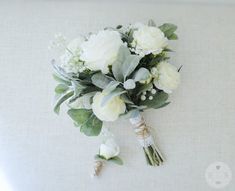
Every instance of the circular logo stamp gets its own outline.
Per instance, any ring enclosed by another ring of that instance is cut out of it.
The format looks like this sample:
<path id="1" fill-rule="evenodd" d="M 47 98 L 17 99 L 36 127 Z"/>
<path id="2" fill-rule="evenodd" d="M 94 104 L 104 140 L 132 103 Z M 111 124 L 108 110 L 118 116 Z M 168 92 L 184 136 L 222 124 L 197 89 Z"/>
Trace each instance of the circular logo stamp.
<path id="1" fill-rule="evenodd" d="M 206 182 L 209 183 L 207 184 L 213 188 L 218 189 L 226 187 L 230 182 L 232 179 L 232 174 L 231 170 L 227 164 L 222 162 L 215 162 L 211 164 L 207 167 L 205 174 Z"/>

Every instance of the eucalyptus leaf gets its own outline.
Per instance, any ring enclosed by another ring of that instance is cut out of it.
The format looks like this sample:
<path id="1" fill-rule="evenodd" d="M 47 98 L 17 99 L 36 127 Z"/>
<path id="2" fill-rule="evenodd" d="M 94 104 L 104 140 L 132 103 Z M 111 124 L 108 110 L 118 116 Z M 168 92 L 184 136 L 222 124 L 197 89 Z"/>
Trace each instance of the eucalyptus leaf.
<path id="1" fill-rule="evenodd" d="M 170 40 L 177 40 L 178 38 L 178 37 L 175 33 L 168 36 L 169 41 Z"/>
<path id="2" fill-rule="evenodd" d="M 154 95 L 152 100 L 147 99 L 143 101 L 140 101 L 139 105 L 142 106 L 140 105 L 144 105 L 148 107 L 148 108 L 152 108 L 157 109 L 165 106 L 169 104 L 169 102 L 166 102 L 169 96 L 168 95 L 168 94 L 162 91 L 157 92 L 155 95 Z"/>
<path id="3" fill-rule="evenodd" d="M 152 83 L 147 83 L 149 84 L 143 84 L 137 89 L 138 91 L 137 90 L 137 95 L 140 95 L 141 93 L 146 91 L 152 89 L 153 85 Z"/>
<path id="4" fill-rule="evenodd" d="M 54 112 L 58 114 L 60 110 L 60 106 L 61 104 L 72 96 L 73 96 L 74 92 L 72 91 L 70 91 L 66 93 L 61 95 L 60 97 L 59 95 L 56 101 L 56 103 L 54 107 Z"/>
<path id="5" fill-rule="evenodd" d="M 80 131 L 86 135 L 89 136 L 96 136 L 100 134 L 102 126 L 102 121 L 101 121 L 93 114 L 92 110 L 82 109 L 70 109 L 69 111 L 68 109 L 68 114 L 74 121 L 77 126 L 80 127 Z"/>
<path id="6" fill-rule="evenodd" d="M 101 73 L 97 73 L 95 74 L 91 77 L 91 79 L 93 84 L 98 87 L 102 89 L 105 89 L 107 85 L 111 82 L 111 78 Z"/>
<path id="7" fill-rule="evenodd" d="M 160 26 L 159 27 L 159 28 L 165 35 L 169 40 L 175 40 L 177 39 L 177 35 L 174 33 L 177 29 L 177 26 L 173 24 L 169 23 L 166 23 Z"/>

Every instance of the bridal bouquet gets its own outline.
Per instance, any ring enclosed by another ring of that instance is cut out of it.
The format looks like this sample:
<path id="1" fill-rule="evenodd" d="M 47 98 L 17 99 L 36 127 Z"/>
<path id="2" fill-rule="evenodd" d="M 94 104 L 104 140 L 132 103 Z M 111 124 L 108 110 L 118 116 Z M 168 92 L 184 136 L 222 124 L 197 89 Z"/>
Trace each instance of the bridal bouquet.
<path id="1" fill-rule="evenodd" d="M 163 158 L 152 137 L 149 129 L 140 113 L 148 109 L 158 109 L 166 106 L 170 103 L 167 96 L 175 90 L 180 82 L 180 78 L 179 69 L 169 63 L 169 53 L 171 50 L 169 47 L 169 40 L 176 40 L 177 36 L 175 32 L 177 28 L 174 24 L 166 23 L 158 27 L 151 19 L 147 25 L 139 23 L 125 27 L 120 25 L 115 28 L 106 28 L 96 33 L 92 33 L 86 36 L 80 36 L 70 41 L 61 35 L 56 35 L 56 40 L 52 42 L 52 47 L 58 49 L 60 53 L 58 61 L 53 60 L 52 62 L 54 69 L 54 79 L 59 82 L 55 89 L 56 99 L 54 111 L 59 114 L 61 104 L 66 101 L 68 108 L 67 112 L 73 121 L 75 126 L 80 128 L 81 132 L 88 136 L 98 136 L 101 131 L 103 123 L 115 121 L 121 117 L 127 118 L 133 126 L 133 130 L 144 152 L 148 164 L 153 166 L 159 165 L 163 162 Z M 122 164 L 122 160 L 118 157 L 119 151 L 119 147 L 112 138 L 107 138 L 100 146 L 99 152 L 96 156 L 97 160 L 96 171 L 102 166 L 101 161 L 113 161 Z"/>

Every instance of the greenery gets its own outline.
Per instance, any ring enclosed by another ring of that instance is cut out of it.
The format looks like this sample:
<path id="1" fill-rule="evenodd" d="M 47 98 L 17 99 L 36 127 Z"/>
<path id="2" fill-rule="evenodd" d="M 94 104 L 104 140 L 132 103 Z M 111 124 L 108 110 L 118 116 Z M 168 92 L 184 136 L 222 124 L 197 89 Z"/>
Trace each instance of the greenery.
<path id="1" fill-rule="evenodd" d="M 130 45 L 133 40 L 133 35 L 134 29 L 130 28 L 123 33 L 124 27 L 120 25 L 115 28 L 109 28 L 118 31 L 122 36 L 122 40 L 127 43 L 127 46 L 121 46 L 117 58 L 109 69 L 110 70 L 108 74 L 102 74 L 101 71 L 93 71 L 86 69 L 79 73 L 68 73 L 61 67 L 52 60 L 54 71 L 53 77 L 58 83 L 55 89 L 55 100 L 54 111 L 58 114 L 60 111 L 61 104 L 66 103 L 71 104 L 79 98 L 86 98 L 87 103 L 91 105 L 93 96 L 98 92 L 103 91 L 106 95 L 103 99 L 101 105 L 105 106 L 113 97 L 118 96 L 126 103 L 126 112 L 121 116 L 130 116 L 137 111 L 142 111 L 149 108 L 158 109 L 164 107 L 170 103 L 168 100 L 168 94 L 154 87 L 151 72 L 151 68 L 156 67 L 161 62 L 169 59 L 169 54 L 172 50 L 167 47 L 160 53 L 156 55 L 148 54 L 143 57 L 135 54 L 131 49 Z M 102 122 L 93 113 L 91 109 L 69 109 L 68 114 L 73 120 L 76 126 L 80 128 L 81 132 L 89 136 L 96 136 L 101 132 Z M 176 25 L 170 23 L 166 23 L 158 27 L 170 41 L 178 38 L 174 31 L 178 30 Z M 149 99 L 141 100 L 141 96 L 144 92 L 148 98 L 150 95 L 153 99 Z M 157 27 L 153 20 L 149 20 L 148 26 Z M 151 89 L 155 89 L 157 93 L 153 95 L 150 92 Z"/>
<path id="2" fill-rule="evenodd" d="M 96 136 L 100 134 L 102 126 L 102 121 L 101 121 L 93 114 L 92 110 L 82 109 L 70 109 L 69 111 L 68 109 L 68 114 L 73 120 L 74 121 L 76 126 L 79 127 L 81 132 L 88 136 Z"/>
<path id="3" fill-rule="evenodd" d="M 109 159 L 107 159 L 104 157 L 98 154 L 96 155 L 95 156 L 96 161 L 97 160 L 101 160 L 108 161 L 112 162 L 118 165 L 123 165 L 123 162 L 121 158 L 117 156 L 113 157 Z"/>

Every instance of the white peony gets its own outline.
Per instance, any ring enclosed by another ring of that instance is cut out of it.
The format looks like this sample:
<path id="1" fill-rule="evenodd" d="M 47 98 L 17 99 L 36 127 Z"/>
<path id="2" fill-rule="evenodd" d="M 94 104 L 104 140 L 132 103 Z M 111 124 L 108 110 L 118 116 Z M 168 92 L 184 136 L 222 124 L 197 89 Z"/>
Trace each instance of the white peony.
<path id="1" fill-rule="evenodd" d="M 146 55 L 152 53 L 155 55 L 161 53 L 163 49 L 167 46 L 167 39 L 164 34 L 159 28 L 151 26 L 143 25 L 138 25 L 137 29 L 133 31 L 133 41 L 131 44 L 137 54 L 144 55 Z"/>
<path id="2" fill-rule="evenodd" d="M 119 147 L 114 140 L 115 139 L 110 138 L 108 139 L 104 142 L 104 143 L 100 145 L 99 154 L 99 155 L 103 157 L 107 160 L 108 160 L 116 156 L 118 156 L 119 152 L 120 152 L 120 148 Z"/>
<path id="3" fill-rule="evenodd" d="M 120 97 L 121 96 L 116 96 L 110 99 L 104 106 L 102 105 L 101 104 L 103 99 L 106 94 L 102 92 L 97 92 L 93 98 L 92 109 L 94 113 L 100 120 L 105 121 L 114 121 L 118 119 L 119 115 L 124 113 L 126 109 L 126 106 L 124 102 Z"/>
<path id="4" fill-rule="evenodd" d="M 85 40 L 82 36 L 71 41 L 67 46 L 65 52 L 60 58 L 61 62 L 61 66 L 66 72 L 71 73 L 77 73 L 82 71 L 83 70 L 84 70 L 83 62 L 80 59 L 81 49 L 81 45 L 84 41 Z"/>
<path id="5" fill-rule="evenodd" d="M 172 90 L 176 89 L 178 86 L 180 82 L 180 75 L 176 67 L 164 61 L 159 63 L 156 68 L 152 69 L 152 73 L 155 79 L 154 80 L 154 84 L 158 89 L 162 90 L 167 93 L 172 93 Z"/>
<path id="6" fill-rule="evenodd" d="M 89 39 L 82 44 L 82 50 L 81 59 L 86 62 L 85 63 L 86 67 L 93 71 L 97 70 L 101 70 L 103 74 L 107 74 L 109 72 L 108 67 L 110 65 L 116 60 L 120 46 L 123 44 L 120 34 L 115 31 L 103 30 L 95 34 L 91 35 Z"/>

